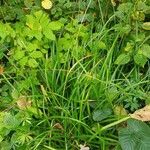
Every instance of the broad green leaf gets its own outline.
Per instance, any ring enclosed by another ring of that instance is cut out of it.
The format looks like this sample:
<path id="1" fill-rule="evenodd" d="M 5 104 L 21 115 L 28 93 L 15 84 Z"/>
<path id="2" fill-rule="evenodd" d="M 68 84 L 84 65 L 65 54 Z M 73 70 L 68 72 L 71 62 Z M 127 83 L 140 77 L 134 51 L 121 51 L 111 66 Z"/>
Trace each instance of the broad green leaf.
<path id="1" fill-rule="evenodd" d="M 36 17 L 36 20 L 40 21 L 41 18 L 46 15 L 42 10 L 38 10 L 40 11 L 36 11 L 34 14 L 35 19 Z"/>
<path id="2" fill-rule="evenodd" d="M 42 33 L 36 30 L 32 30 L 31 34 L 38 40 L 41 41 L 43 35 L 42 34 Z"/>
<path id="3" fill-rule="evenodd" d="M 118 8 L 116 9 L 119 11 L 123 13 L 126 13 L 127 14 L 131 12 L 133 8 L 133 4 L 131 2 L 128 2 L 120 4 Z"/>
<path id="4" fill-rule="evenodd" d="M 24 57 L 25 53 L 23 50 L 20 50 L 18 49 L 13 56 L 15 60 L 18 60 Z"/>
<path id="5" fill-rule="evenodd" d="M 109 108 L 103 108 L 105 109 L 101 109 L 94 111 L 93 116 L 93 120 L 95 121 L 99 121 L 103 120 L 107 118 L 112 114 L 112 110 Z"/>
<path id="6" fill-rule="evenodd" d="M 31 8 L 33 4 L 33 0 L 24 0 L 24 4 L 25 6 L 30 8 L 30 6 Z"/>
<path id="7" fill-rule="evenodd" d="M 34 19 L 35 21 L 34 16 L 30 15 L 27 15 L 26 18 L 27 18 L 26 21 L 26 25 L 31 29 L 35 28 L 34 27 Z"/>
<path id="8" fill-rule="evenodd" d="M 123 150 L 149 150 L 150 148 L 150 143 L 149 145 L 150 137 L 150 129 L 148 125 L 143 122 L 137 120 L 131 119 L 130 118 L 127 122 L 127 128 L 124 128 L 119 131 L 119 141 L 121 145 L 122 149 Z"/>
<path id="9" fill-rule="evenodd" d="M 58 40 L 58 50 L 61 51 L 66 51 L 72 47 L 72 44 L 69 43 L 73 42 L 72 43 L 75 41 L 71 41 L 66 38 L 61 38 L 59 39 Z"/>
<path id="10" fill-rule="evenodd" d="M 106 95 L 109 101 L 111 101 L 111 102 L 118 97 L 119 92 L 116 87 L 112 87 L 108 88 L 108 90 L 106 91 Z"/>
<path id="11" fill-rule="evenodd" d="M 26 65 L 28 61 L 28 57 L 24 57 L 18 61 L 20 62 L 18 63 L 22 66 L 25 66 Z"/>
<path id="12" fill-rule="evenodd" d="M 48 15 L 47 14 L 43 14 L 41 18 L 40 19 L 40 23 L 44 31 L 45 28 L 49 28 L 48 27 L 50 20 Z"/>
<path id="13" fill-rule="evenodd" d="M 17 120 L 15 116 L 14 116 L 9 113 L 5 113 L 3 120 L 4 118 L 3 123 L 4 124 L 6 128 L 11 129 L 15 129 L 19 126 L 20 122 L 20 121 Z"/>
<path id="14" fill-rule="evenodd" d="M 124 54 L 120 54 L 117 59 L 116 58 L 115 64 L 119 65 L 123 65 L 128 63 L 130 60 L 130 55 L 126 54 L 122 53 Z"/>
<path id="15" fill-rule="evenodd" d="M 140 54 L 137 53 L 134 57 L 134 59 L 135 63 L 143 67 L 144 67 L 145 63 L 146 65 L 147 59 L 144 55 Z"/>
<path id="16" fill-rule="evenodd" d="M 150 30 L 150 22 L 145 22 L 144 24 L 143 22 L 142 28 L 145 30 Z"/>
<path id="17" fill-rule="evenodd" d="M 28 60 L 28 65 L 33 68 L 35 68 L 39 65 L 38 64 L 36 60 L 31 58 L 31 59 Z"/>
<path id="18" fill-rule="evenodd" d="M 27 51 L 31 51 L 30 52 L 35 50 L 38 49 L 38 45 L 34 43 L 28 43 L 26 47 Z"/>
<path id="19" fill-rule="evenodd" d="M 48 26 L 48 28 L 50 28 L 52 30 L 57 30 L 62 29 L 60 28 L 64 25 L 60 22 L 58 21 L 52 21 L 54 22 L 50 22 Z"/>
<path id="20" fill-rule="evenodd" d="M 3 150 L 11 150 L 12 149 L 12 145 L 11 147 L 12 143 L 6 141 L 6 140 L 1 142 L 0 143 L 0 149 Z"/>
<path id="21" fill-rule="evenodd" d="M 43 55 L 41 51 L 33 51 L 30 55 L 30 57 L 35 58 L 41 58 Z"/>
<path id="22" fill-rule="evenodd" d="M 106 44 L 104 42 L 100 41 L 99 43 L 98 41 L 98 48 L 101 49 L 106 49 Z"/>
<path id="23" fill-rule="evenodd" d="M 0 23 L 0 39 L 3 38 L 1 39 L 5 39 L 7 35 L 8 35 L 6 31 L 5 24 Z"/>
<path id="24" fill-rule="evenodd" d="M 53 30 L 47 29 L 43 31 L 43 33 L 45 36 L 47 38 L 51 40 L 55 40 L 56 38 L 53 32 L 51 31 Z"/>
<path id="25" fill-rule="evenodd" d="M 146 44 L 145 44 L 141 47 L 142 53 L 145 57 L 146 57 L 150 59 L 150 45 Z"/>

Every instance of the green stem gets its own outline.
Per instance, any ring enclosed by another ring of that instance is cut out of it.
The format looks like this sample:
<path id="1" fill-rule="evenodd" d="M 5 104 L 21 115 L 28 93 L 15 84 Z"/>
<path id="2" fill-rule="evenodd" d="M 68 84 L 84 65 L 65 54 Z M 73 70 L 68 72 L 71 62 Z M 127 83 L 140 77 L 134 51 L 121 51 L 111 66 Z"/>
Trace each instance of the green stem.
<path id="1" fill-rule="evenodd" d="M 105 126 L 100 129 L 100 132 L 105 130 L 111 127 L 121 123 L 129 119 L 130 118 L 132 117 L 129 116 L 124 118 L 123 118 L 119 120 L 109 124 Z"/>
<path id="2" fill-rule="evenodd" d="M 103 127 L 94 134 L 89 140 L 90 141 L 93 139 L 99 134 L 103 131 L 106 130 L 111 127 L 121 123 L 131 118 L 132 117 L 128 116 L 119 120 L 109 124 Z"/>

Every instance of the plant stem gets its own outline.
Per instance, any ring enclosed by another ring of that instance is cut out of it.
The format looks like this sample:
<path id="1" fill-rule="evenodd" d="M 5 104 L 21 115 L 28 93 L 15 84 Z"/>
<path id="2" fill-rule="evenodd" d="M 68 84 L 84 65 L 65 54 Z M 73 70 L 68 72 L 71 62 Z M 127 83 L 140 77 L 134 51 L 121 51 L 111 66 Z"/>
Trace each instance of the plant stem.
<path id="1" fill-rule="evenodd" d="M 99 134 L 103 131 L 106 130 L 111 127 L 121 123 L 131 118 L 132 117 L 128 116 L 119 120 L 109 124 L 103 127 L 94 134 L 89 140 L 90 141 L 93 139 Z"/>
<path id="2" fill-rule="evenodd" d="M 100 129 L 100 132 L 105 130 L 111 127 L 121 123 L 129 119 L 130 118 L 132 117 L 129 116 L 124 118 L 123 118 L 119 120 L 109 124 L 105 126 Z"/>

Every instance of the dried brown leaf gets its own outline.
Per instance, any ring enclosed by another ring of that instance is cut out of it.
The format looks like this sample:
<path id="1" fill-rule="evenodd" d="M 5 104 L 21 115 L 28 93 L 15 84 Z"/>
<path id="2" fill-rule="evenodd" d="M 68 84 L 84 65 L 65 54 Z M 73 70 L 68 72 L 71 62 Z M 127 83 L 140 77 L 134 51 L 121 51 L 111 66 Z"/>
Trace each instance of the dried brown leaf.
<path id="1" fill-rule="evenodd" d="M 56 123 L 56 125 L 55 123 L 53 127 L 57 129 L 64 130 L 64 129 L 60 123 Z"/>
<path id="2" fill-rule="evenodd" d="M 130 114 L 131 118 L 132 118 L 143 121 L 150 121 L 150 105 L 145 106 L 144 108 L 137 110 L 132 114 Z"/>
<path id="3" fill-rule="evenodd" d="M 24 110 L 31 106 L 31 101 L 27 100 L 27 97 L 25 96 L 20 96 L 17 101 L 17 105 L 19 109 Z"/>
<path id="4" fill-rule="evenodd" d="M 0 65 L 0 75 L 4 73 L 4 67 Z"/>

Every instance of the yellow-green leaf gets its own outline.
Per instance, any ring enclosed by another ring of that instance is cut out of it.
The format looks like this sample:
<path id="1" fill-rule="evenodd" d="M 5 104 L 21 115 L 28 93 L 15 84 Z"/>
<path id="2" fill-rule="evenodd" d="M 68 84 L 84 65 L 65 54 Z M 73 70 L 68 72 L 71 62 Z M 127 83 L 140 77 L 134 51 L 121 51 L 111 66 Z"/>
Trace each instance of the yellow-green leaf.
<path id="1" fill-rule="evenodd" d="M 145 30 L 150 30 L 150 22 L 145 22 L 144 24 L 143 22 L 142 28 Z"/>

